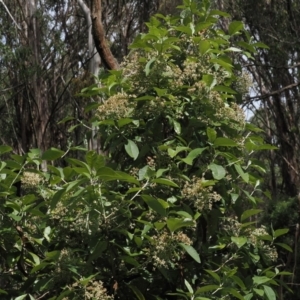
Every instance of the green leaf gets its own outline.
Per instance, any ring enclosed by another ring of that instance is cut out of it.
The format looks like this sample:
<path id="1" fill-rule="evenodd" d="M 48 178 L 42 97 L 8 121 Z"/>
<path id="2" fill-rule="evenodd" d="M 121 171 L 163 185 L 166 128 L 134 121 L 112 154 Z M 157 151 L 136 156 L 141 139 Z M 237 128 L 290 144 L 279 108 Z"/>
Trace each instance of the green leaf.
<path id="1" fill-rule="evenodd" d="M 194 149 L 190 152 L 186 158 L 182 159 L 182 161 L 189 165 L 193 165 L 193 160 L 198 157 L 198 156 L 202 154 L 203 151 L 207 149 L 207 147 L 203 148 L 198 148 Z"/>
<path id="2" fill-rule="evenodd" d="M 129 286 L 132 291 L 133 291 L 136 296 L 138 300 L 145 300 L 145 298 L 138 288 L 135 286 L 131 284 L 127 285 Z"/>
<path id="3" fill-rule="evenodd" d="M 106 250 L 108 245 L 107 241 L 103 241 L 99 240 L 96 245 L 88 259 L 89 263 L 90 262 L 100 257 L 102 253 Z"/>
<path id="4" fill-rule="evenodd" d="M 44 236 L 49 243 L 50 241 L 49 235 L 51 232 L 51 228 L 52 227 L 48 226 L 44 229 Z"/>
<path id="5" fill-rule="evenodd" d="M 175 29 L 181 32 L 183 32 L 189 35 L 190 37 L 192 34 L 192 28 L 189 26 L 179 26 L 175 27 Z"/>
<path id="6" fill-rule="evenodd" d="M 156 178 L 158 178 L 162 176 L 164 172 L 168 171 L 170 169 L 167 168 L 165 169 L 158 169 L 156 173 Z"/>
<path id="7" fill-rule="evenodd" d="M 204 30 L 212 26 L 212 23 L 210 22 L 202 22 L 198 23 L 195 30 L 196 32 Z"/>
<path id="8" fill-rule="evenodd" d="M 178 122 L 174 120 L 173 119 L 174 132 L 175 130 L 176 134 L 180 135 L 181 133 L 181 124 Z"/>
<path id="9" fill-rule="evenodd" d="M 165 227 L 166 223 L 164 222 L 155 222 L 154 224 L 156 229 L 160 230 Z"/>
<path id="10" fill-rule="evenodd" d="M 293 252 L 292 248 L 288 245 L 283 243 L 275 243 L 275 245 L 277 245 L 285 249 L 290 252 Z"/>
<path id="11" fill-rule="evenodd" d="M 188 212 L 184 211 L 170 211 L 169 214 L 176 214 L 176 215 L 191 219 L 192 220 L 193 218 Z"/>
<path id="12" fill-rule="evenodd" d="M 209 142 L 212 143 L 215 141 L 217 133 L 216 132 L 213 128 L 208 127 L 206 131 L 207 131 L 207 134 Z"/>
<path id="13" fill-rule="evenodd" d="M 210 270 L 205 269 L 205 271 L 217 281 L 220 283 L 221 281 L 220 277 L 217 273 Z"/>
<path id="14" fill-rule="evenodd" d="M 236 200 L 238 199 L 239 195 L 234 193 L 230 193 L 231 199 L 233 204 L 235 204 Z"/>
<path id="15" fill-rule="evenodd" d="M 250 195 L 248 191 L 244 190 L 242 190 L 244 193 L 248 198 L 249 200 L 250 198 L 251 202 L 254 202 L 252 203 L 256 204 L 256 199 L 252 196 Z"/>
<path id="16" fill-rule="evenodd" d="M 246 183 L 250 182 L 249 181 L 249 174 L 244 172 L 240 165 L 238 164 L 234 164 L 234 166 L 237 172 Z"/>
<path id="17" fill-rule="evenodd" d="M 242 236 L 240 237 L 231 237 L 231 241 L 236 244 L 238 248 L 240 248 L 247 243 L 247 238 Z"/>
<path id="18" fill-rule="evenodd" d="M 259 285 L 270 281 L 271 279 L 271 278 L 264 276 L 255 276 L 252 278 L 254 283 L 255 284 Z"/>
<path id="19" fill-rule="evenodd" d="M 244 283 L 239 277 L 234 275 L 234 276 L 231 277 L 239 286 L 243 291 L 244 289 L 245 291 L 246 287 Z"/>
<path id="20" fill-rule="evenodd" d="M 256 51 L 254 46 L 253 46 L 248 43 L 243 41 L 239 41 L 238 43 L 237 41 L 237 45 L 245 49 L 251 53 L 254 53 Z"/>
<path id="21" fill-rule="evenodd" d="M 103 167 L 97 170 L 97 172 L 98 177 L 103 180 L 106 181 L 118 180 L 123 181 L 130 182 L 135 184 L 140 185 L 139 181 L 137 180 L 132 176 L 127 174 L 127 173 L 119 171 L 115 171 L 112 169 L 108 167 Z"/>
<path id="22" fill-rule="evenodd" d="M 74 167 L 73 170 L 77 173 L 86 177 L 89 179 L 91 179 L 91 173 L 89 167 L 88 169 L 86 168 Z"/>
<path id="23" fill-rule="evenodd" d="M 70 290 L 65 290 L 57 297 L 49 299 L 52 300 L 61 300 L 65 298 L 65 296 L 67 296 L 73 292 Z"/>
<path id="24" fill-rule="evenodd" d="M 181 299 L 182 298 L 188 300 L 190 299 L 184 294 L 185 293 L 181 290 L 180 289 L 178 293 L 167 293 L 167 295 L 176 296 L 178 296 L 177 299 Z M 161 298 L 158 299 L 161 300 Z"/>
<path id="25" fill-rule="evenodd" d="M 273 237 L 271 235 L 267 234 L 265 235 L 258 235 L 257 238 L 261 240 L 265 240 L 268 241 L 273 242 Z"/>
<path id="26" fill-rule="evenodd" d="M 133 120 L 129 118 L 123 118 L 121 119 L 120 119 L 116 122 L 118 123 L 118 127 L 120 127 L 120 128 L 124 126 L 133 122 Z"/>
<path id="27" fill-rule="evenodd" d="M 191 149 L 188 147 L 176 147 L 176 148 L 174 151 L 172 148 L 168 148 L 168 153 L 171 158 L 175 157 L 177 154 L 183 151 L 188 151 Z"/>
<path id="28" fill-rule="evenodd" d="M 203 286 L 197 289 L 197 292 L 196 290 L 195 295 L 197 295 L 201 293 L 206 293 L 211 291 L 215 291 L 221 287 L 218 285 L 205 285 L 207 286 Z"/>
<path id="29" fill-rule="evenodd" d="M 62 157 L 64 155 L 64 151 L 54 148 L 50 148 L 50 149 L 45 151 L 42 155 L 42 160 L 55 160 Z"/>
<path id="30" fill-rule="evenodd" d="M 274 291 L 271 287 L 264 285 L 263 284 L 263 289 L 264 287 L 265 294 L 269 300 L 275 300 L 277 299 Z"/>
<path id="31" fill-rule="evenodd" d="M 2 154 L 12 151 L 12 148 L 10 146 L 2 145 L 0 147 L 0 154 Z"/>
<path id="32" fill-rule="evenodd" d="M 162 178 L 156 178 L 158 179 L 153 179 L 152 182 L 155 183 L 161 184 L 174 187 L 179 188 L 179 186 L 175 183 L 172 181 L 168 179 Z"/>
<path id="33" fill-rule="evenodd" d="M 221 137 L 217 138 L 216 137 L 216 141 L 215 139 L 213 146 L 214 144 L 214 147 L 226 146 L 227 147 L 234 147 L 238 146 L 236 142 L 235 143 L 232 139 Z"/>
<path id="34" fill-rule="evenodd" d="M 185 227 L 189 227 L 194 226 L 194 221 L 188 218 L 183 219 L 175 218 L 168 218 L 167 222 L 167 226 L 171 232 L 174 232 L 180 228 Z"/>
<path id="35" fill-rule="evenodd" d="M 99 106 L 99 102 L 91 102 L 92 103 L 88 103 L 86 106 L 85 104 L 84 111 L 84 112 L 88 112 L 94 109 L 97 109 Z M 100 91 L 102 90 L 100 89 L 99 88 L 99 93 L 96 89 L 93 93 L 93 94 L 98 96 Z"/>
<path id="36" fill-rule="evenodd" d="M 204 74 L 206 75 L 203 75 L 202 80 L 208 87 L 210 89 L 211 89 L 217 84 L 217 80 L 216 79 L 213 75 L 208 74 Z"/>
<path id="37" fill-rule="evenodd" d="M 232 288 L 228 288 L 228 289 L 224 289 L 224 293 L 225 292 L 228 290 L 228 292 L 234 296 L 235 297 L 241 300 L 244 300 L 244 298 L 236 289 Z"/>
<path id="38" fill-rule="evenodd" d="M 137 146 L 132 140 L 128 140 L 128 142 L 125 146 L 125 151 L 126 149 L 127 154 L 135 160 L 136 160 L 139 154 L 139 150 Z"/>
<path id="39" fill-rule="evenodd" d="M 210 16 L 214 16 L 215 15 L 224 17 L 229 18 L 230 18 L 230 14 L 227 13 L 222 11 L 213 9 L 213 11 L 212 9 L 209 13 Z"/>
<path id="40" fill-rule="evenodd" d="M 144 179 L 147 175 L 147 174 L 149 167 L 147 164 L 146 166 L 145 166 L 139 170 L 138 174 L 139 178 L 138 177 L 139 181 L 140 181 Z"/>
<path id="41" fill-rule="evenodd" d="M 209 247 L 209 249 L 213 249 L 220 250 L 224 249 L 226 246 L 226 244 L 220 244 L 218 245 L 217 245 Z"/>
<path id="42" fill-rule="evenodd" d="M 251 300 L 253 296 L 253 293 L 250 293 L 244 296 L 244 300 Z"/>
<path id="43" fill-rule="evenodd" d="M 180 246 L 192 257 L 195 261 L 199 263 L 201 262 L 200 257 L 198 253 L 195 249 L 195 248 L 190 245 L 182 244 L 184 243 L 179 243 Z"/>
<path id="44" fill-rule="evenodd" d="M 258 214 L 264 210 L 260 209 L 249 209 L 251 210 L 246 210 L 241 216 L 241 222 L 242 222 L 252 216 Z"/>
<path id="45" fill-rule="evenodd" d="M 17 162 L 10 160 L 6 160 L 7 167 L 13 169 L 20 170 L 21 168 L 21 164 Z"/>
<path id="46" fill-rule="evenodd" d="M 230 87 L 222 85 L 218 85 L 213 88 L 214 91 L 225 92 L 231 94 L 237 94 L 237 92 L 230 88 Z"/>
<path id="47" fill-rule="evenodd" d="M 64 195 L 66 191 L 65 189 L 61 189 L 57 191 L 53 196 L 51 200 L 51 206 L 50 204 L 51 210 L 56 209 L 54 208 L 58 205 L 57 204 Z"/>
<path id="48" fill-rule="evenodd" d="M 201 40 L 199 43 L 199 50 L 202 55 L 204 55 L 210 48 L 210 42 L 207 40 Z"/>
<path id="49" fill-rule="evenodd" d="M 142 96 L 134 99 L 135 101 L 139 101 L 152 100 L 156 98 L 154 96 L 146 95 L 144 96 Z"/>
<path id="50" fill-rule="evenodd" d="M 277 150 L 278 148 L 278 147 L 268 144 L 264 144 L 260 145 L 256 145 L 255 149 L 253 150 Z"/>
<path id="51" fill-rule="evenodd" d="M 226 173 L 225 169 L 222 166 L 214 164 L 215 163 L 210 164 L 208 167 L 212 172 L 212 176 L 213 174 L 214 179 L 219 180 L 220 180 L 225 177 Z"/>
<path id="52" fill-rule="evenodd" d="M 165 217 L 167 215 L 165 207 L 161 204 L 159 200 L 148 195 L 141 195 L 142 198 L 146 203 L 149 207 L 159 214 Z"/>
<path id="53" fill-rule="evenodd" d="M 279 272 L 278 275 L 284 275 L 289 276 L 293 275 L 293 273 L 285 271 L 281 271 L 283 272 Z"/>
<path id="54" fill-rule="evenodd" d="M 46 260 L 51 260 L 56 261 L 59 257 L 61 252 L 56 250 L 56 251 L 47 252 L 45 255 L 46 257 L 45 261 Z"/>
<path id="55" fill-rule="evenodd" d="M 1 289 L 0 290 L 0 294 L 7 294 L 5 295 L 9 294 L 5 291 Z"/>
<path id="56" fill-rule="evenodd" d="M 189 292 L 189 293 L 193 294 L 193 289 L 187 280 L 185 278 L 184 283 L 185 281 L 185 286 L 186 286 Z"/>
<path id="57" fill-rule="evenodd" d="M 146 75 L 147 76 L 148 76 L 150 72 L 150 68 L 152 64 L 156 61 L 156 57 L 154 57 L 150 59 L 147 63 L 145 67 L 144 71 Z"/>
<path id="58" fill-rule="evenodd" d="M 232 35 L 236 34 L 238 32 L 244 28 L 244 24 L 240 21 L 233 21 L 229 26 L 229 34 Z"/>
<path id="59" fill-rule="evenodd" d="M 253 288 L 253 289 L 255 292 L 257 294 L 261 297 L 263 297 L 264 293 L 264 290 L 262 289 Z"/>
<path id="60" fill-rule="evenodd" d="M 154 88 L 154 89 L 159 97 L 165 96 L 167 93 L 167 89 L 162 89 L 155 87 Z"/>
<path id="61" fill-rule="evenodd" d="M 82 277 L 84 278 L 79 281 L 82 286 L 86 286 L 91 280 L 93 278 L 99 274 L 94 274 L 92 275 L 91 275 L 87 277 Z"/>
<path id="62" fill-rule="evenodd" d="M 13 300 L 22 300 L 26 298 L 27 294 L 25 294 L 20 296 L 19 296 Z"/>
<path id="63" fill-rule="evenodd" d="M 260 48 L 269 49 L 271 48 L 265 44 L 261 42 L 257 42 L 252 44 L 250 45 L 252 46 Z"/>
<path id="64" fill-rule="evenodd" d="M 74 190 L 76 187 L 77 189 L 79 185 L 86 182 L 88 180 L 86 179 L 80 179 L 82 180 L 77 180 L 71 181 L 71 182 L 64 185 L 64 188 L 66 188 L 66 192 L 68 192 Z"/>
<path id="65" fill-rule="evenodd" d="M 88 151 L 85 156 L 86 161 L 88 165 L 91 168 L 87 168 L 89 172 L 90 173 L 91 173 L 91 169 L 95 169 L 96 170 L 100 168 L 105 166 L 105 157 L 96 153 L 95 151 Z"/>
<path id="66" fill-rule="evenodd" d="M 41 264 L 37 265 L 33 268 L 31 269 L 30 274 L 33 274 L 37 272 L 38 271 L 42 270 L 48 266 L 52 264 L 50 263 L 46 263 L 42 262 Z"/>
<path id="67" fill-rule="evenodd" d="M 221 66 L 231 74 L 232 72 L 233 65 L 232 64 L 228 62 L 223 59 L 219 58 L 220 59 L 211 59 L 211 62 L 216 64 L 217 65 Z"/>
<path id="68" fill-rule="evenodd" d="M 68 121 L 76 119 L 73 117 L 68 116 L 68 117 L 63 118 L 62 120 L 57 123 L 58 124 L 63 124 L 67 122 Z M 99 106 L 98 102 L 97 105 Z"/>
<path id="69" fill-rule="evenodd" d="M 289 229 L 285 228 L 287 229 L 281 229 L 275 230 L 274 234 L 272 235 L 276 238 L 289 232 Z"/>
<path id="70" fill-rule="evenodd" d="M 120 260 L 121 259 L 126 263 L 134 266 L 138 268 L 140 265 L 137 260 L 132 257 L 127 255 L 128 256 L 122 256 L 124 255 L 120 256 Z"/>
<path id="71" fill-rule="evenodd" d="M 230 47 L 225 50 L 223 51 L 228 52 L 242 52 L 242 50 L 238 48 L 234 47 Z"/>

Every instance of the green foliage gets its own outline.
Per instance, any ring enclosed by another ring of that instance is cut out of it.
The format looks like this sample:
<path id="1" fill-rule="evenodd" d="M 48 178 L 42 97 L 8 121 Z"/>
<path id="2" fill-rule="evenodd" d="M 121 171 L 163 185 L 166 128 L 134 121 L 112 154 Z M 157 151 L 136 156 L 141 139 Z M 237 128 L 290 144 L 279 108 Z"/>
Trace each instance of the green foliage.
<path id="1" fill-rule="evenodd" d="M 1 282 L 3 299 L 41 299 L 43 294 L 49 299 L 189 299 L 275 299 L 277 286 L 281 276 L 286 274 L 273 266 L 278 258 L 274 242 L 285 230 L 268 233 L 264 227 L 255 228 L 255 217 L 260 211 L 255 208 L 259 194 L 257 169 L 263 167 L 250 160 L 253 151 L 268 148 L 255 134 L 257 128 L 246 124 L 241 110 L 235 103 L 234 83 L 239 79 L 234 75 L 234 56 L 246 54 L 235 45 L 233 36 L 242 33 L 244 29 L 241 22 L 231 22 L 229 34 L 217 29 L 217 20 L 227 14 L 209 9 L 209 0 L 198 6 L 196 1 L 185 0 L 179 17 L 155 16 L 147 24 L 149 32 L 138 37 L 132 45 L 132 52 L 124 63 L 121 71 L 113 71 L 101 78 L 102 84 L 100 88 L 91 87 L 84 90 L 81 95 L 94 95 L 95 91 L 107 99 L 98 109 L 93 122 L 98 125 L 105 157 L 92 151 L 85 151 L 81 160 L 72 158 L 71 153 L 52 148 L 42 154 L 36 149 L 23 156 L 10 155 L 10 159 L 2 161 L 0 169 L 1 221 L 0 249 L 2 258 L 1 264 L 4 275 Z M 39 170 L 43 160 L 51 162 L 46 173 Z M 0 153 L 10 152 L 9 148 L 1 146 Z M 64 162 L 64 167 L 57 166 L 56 161 Z M 243 212 L 242 207 L 251 207 Z M 21 190 L 16 188 L 21 182 Z"/>

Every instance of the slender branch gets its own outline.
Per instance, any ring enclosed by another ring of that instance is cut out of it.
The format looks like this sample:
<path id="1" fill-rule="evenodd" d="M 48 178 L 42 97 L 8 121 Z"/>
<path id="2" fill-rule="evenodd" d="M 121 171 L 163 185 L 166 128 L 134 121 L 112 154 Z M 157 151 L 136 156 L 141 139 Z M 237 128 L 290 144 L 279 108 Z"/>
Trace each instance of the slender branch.
<path id="1" fill-rule="evenodd" d="M 44 297 L 49 293 L 49 291 L 43 294 L 43 295 L 38 298 L 35 299 L 37 300 L 42 299 Z"/>
<path id="2" fill-rule="evenodd" d="M 296 83 L 291 84 L 284 87 L 278 90 L 265 94 L 251 97 L 247 97 L 247 102 L 249 101 L 258 100 L 262 100 L 268 98 L 268 97 L 276 95 L 281 93 L 289 89 L 291 89 L 295 87 L 300 86 L 300 82 L 296 82 Z"/>
<path id="3" fill-rule="evenodd" d="M 17 28 L 17 29 L 21 30 L 21 28 L 17 23 L 13 17 L 9 10 L 3 1 L 4 0 L 0 0 L 0 1 L 3 5 L 10 17 L 15 24 Z"/>
<path id="4" fill-rule="evenodd" d="M 265 67 L 279 69 L 291 69 L 295 68 L 300 67 L 300 63 L 296 63 L 296 64 L 289 66 L 281 66 L 267 65 L 263 64 L 265 65 L 259 64 L 248 64 L 242 66 L 244 67 L 254 67 L 252 66 L 259 67 Z"/>
<path id="5" fill-rule="evenodd" d="M 137 193 L 129 200 L 131 201 L 135 198 L 148 186 L 149 180 L 149 178 L 144 185 L 143 185 L 141 189 L 137 191 Z"/>
<path id="6" fill-rule="evenodd" d="M 289 165 L 290 168 L 291 166 L 291 170 L 292 168 L 294 172 L 298 175 L 299 175 L 298 171 L 292 166 L 284 156 L 281 157 L 285 160 L 284 161 Z"/>

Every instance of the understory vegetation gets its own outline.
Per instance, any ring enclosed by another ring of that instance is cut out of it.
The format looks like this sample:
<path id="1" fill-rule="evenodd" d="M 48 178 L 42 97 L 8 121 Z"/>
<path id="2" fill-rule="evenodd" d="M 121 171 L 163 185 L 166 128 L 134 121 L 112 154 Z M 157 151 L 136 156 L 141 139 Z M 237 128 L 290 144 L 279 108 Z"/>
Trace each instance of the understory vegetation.
<path id="1" fill-rule="evenodd" d="M 285 223 L 278 223 L 277 211 L 273 210 L 274 224 L 268 219 L 261 222 L 262 203 L 271 195 L 261 187 L 266 170 L 262 162 L 255 157 L 258 152 L 277 149 L 265 142 L 260 134 L 262 130 L 246 121 L 244 114 L 238 103 L 249 90 L 251 77 L 242 71 L 237 58 L 243 56 L 250 60 L 258 48 L 267 46 L 259 42 L 254 42 L 241 21 L 230 21 L 228 13 L 211 9 L 208 1 L 201 2 L 185 0 L 180 7 L 180 16 L 154 15 L 147 24 L 147 33 L 141 34 L 135 39 L 119 70 L 103 71 L 95 84 L 85 88 L 78 94 L 78 98 L 91 100 L 84 110 L 93 117 L 88 121 L 82 120 L 68 130 L 75 130 L 76 126 L 83 126 L 100 139 L 101 151 L 89 150 L 83 145 L 69 144 L 67 149 L 50 148 L 44 151 L 33 149 L 22 155 L 15 154 L 10 146 L 0 145 L 0 270 L 0 299 L 46 299 L 50 300 L 103 299 L 188 299 L 192 300 L 233 299 L 277 299 L 278 294 L 290 291 L 283 279 L 291 274 L 277 258 L 291 251 L 288 240 L 281 240 L 289 229 L 284 229 Z M 221 18 L 229 21 L 228 31 L 221 30 L 218 25 Z M 67 126 L 74 117 L 67 117 L 60 122 Z"/>

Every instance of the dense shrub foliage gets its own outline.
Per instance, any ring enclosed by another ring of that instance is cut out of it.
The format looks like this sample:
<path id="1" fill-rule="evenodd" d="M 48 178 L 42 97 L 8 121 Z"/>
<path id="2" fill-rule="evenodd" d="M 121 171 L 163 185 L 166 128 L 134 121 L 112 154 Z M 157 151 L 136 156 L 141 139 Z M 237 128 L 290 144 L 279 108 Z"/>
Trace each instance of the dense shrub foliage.
<path id="1" fill-rule="evenodd" d="M 259 210 L 255 208 L 262 193 L 259 188 L 263 166 L 250 157 L 255 151 L 272 148 L 254 133 L 260 130 L 245 122 L 243 113 L 235 102 L 245 84 L 239 80 L 240 68 L 235 63 L 236 54 L 251 57 L 250 49 L 255 49 L 243 27 L 242 22 L 232 21 L 226 33 L 217 28 L 218 19 L 230 17 L 225 13 L 209 9 L 207 0 L 197 7 L 196 2 L 185 0 L 179 17 L 155 16 L 148 24 L 148 33 L 139 36 L 131 46 L 132 51 L 125 61 L 120 71 L 113 71 L 100 77 L 100 84 L 83 90 L 81 96 L 91 97 L 97 95 L 103 98 L 103 104 L 93 103 L 86 109 L 97 108 L 92 124 L 98 127 L 103 154 L 73 146 L 67 152 L 53 148 L 41 153 L 37 148 L 22 156 L 12 154 L 9 147 L 1 146 L 0 151 L 4 155 L 0 165 L 1 227 L 0 243 L 1 259 L 1 299 L 171 299 L 276 299 L 276 289 L 281 277 L 287 273 L 275 267 L 277 259 L 277 246 L 290 251 L 287 245 L 275 241 L 288 230 L 281 229 L 268 233 L 265 227 L 256 227 Z M 234 43 L 237 37 L 244 38 L 245 49 L 237 48 Z M 73 158 L 72 151 L 82 151 L 82 160 Z M 43 160 L 49 162 L 47 171 L 41 172 L 40 167 Z"/>

